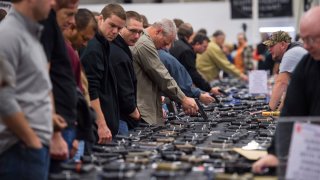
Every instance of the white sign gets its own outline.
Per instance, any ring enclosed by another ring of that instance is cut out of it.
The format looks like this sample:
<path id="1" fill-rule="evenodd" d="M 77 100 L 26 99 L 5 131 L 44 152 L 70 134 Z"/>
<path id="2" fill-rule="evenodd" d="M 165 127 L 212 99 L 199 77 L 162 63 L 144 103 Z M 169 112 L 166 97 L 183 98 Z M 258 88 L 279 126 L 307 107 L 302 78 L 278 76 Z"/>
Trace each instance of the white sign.
<path id="1" fill-rule="evenodd" d="M 320 126 L 311 124 L 301 123 L 295 123 L 290 146 L 289 155 L 286 174 L 286 179 L 316 180 L 320 180 Z"/>
<path id="2" fill-rule="evenodd" d="M 267 78 L 267 71 L 261 70 L 254 70 L 249 73 L 249 93 L 252 94 L 266 94 L 268 93 Z"/>

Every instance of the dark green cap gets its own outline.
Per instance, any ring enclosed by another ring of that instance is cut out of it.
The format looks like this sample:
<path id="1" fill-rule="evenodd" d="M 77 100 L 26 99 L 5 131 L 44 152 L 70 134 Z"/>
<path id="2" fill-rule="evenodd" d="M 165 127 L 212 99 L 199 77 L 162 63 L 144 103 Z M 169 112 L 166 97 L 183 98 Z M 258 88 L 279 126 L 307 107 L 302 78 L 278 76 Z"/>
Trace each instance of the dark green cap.
<path id="1" fill-rule="evenodd" d="M 276 43 L 280 42 L 284 42 L 291 43 L 291 38 L 287 32 L 282 31 L 278 31 L 273 33 L 272 34 L 269 40 L 263 42 L 263 44 L 264 44 L 270 47 L 270 46 L 274 46 Z"/>

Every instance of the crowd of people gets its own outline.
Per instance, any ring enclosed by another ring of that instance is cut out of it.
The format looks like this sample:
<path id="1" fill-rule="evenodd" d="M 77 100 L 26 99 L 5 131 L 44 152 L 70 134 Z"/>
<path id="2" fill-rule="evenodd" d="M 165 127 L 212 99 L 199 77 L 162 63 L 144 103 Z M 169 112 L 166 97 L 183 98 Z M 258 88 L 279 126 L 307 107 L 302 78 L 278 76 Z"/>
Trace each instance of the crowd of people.
<path id="1" fill-rule="evenodd" d="M 114 136 L 119 135 L 127 136 L 130 130 L 142 123 L 164 125 L 165 111 L 163 107 L 163 96 L 177 102 L 185 113 L 191 115 L 197 113 L 198 107 L 195 98 L 208 105 L 216 100 L 211 96 L 220 94 L 219 87 L 212 87 L 211 82 L 218 79 L 221 71 L 244 81 L 248 80 L 248 72 L 254 69 L 269 69 L 271 68 L 254 64 L 263 64 L 270 54 L 273 60 L 280 64 L 269 106 L 271 110 L 282 109 L 282 115 L 319 115 L 317 96 L 317 79 L 319 55 L 319 34 L 316 18 L 320 11 L 319 7 L 313 8 L 302 17 L 300 29 L 300 35 L 304 44 L 292 42 L 288 33 L 281 31 L 275 32 L 263 42 L 259 49 L 255 50 L 248 44 L 245 33 L 238 33 L 238 44 L 233 46 L 225 43 L 225 33 L 220 30 L 215 31 L 210 39 L 204 29 L 194 32 L 192 25 L 178 19 L 171 20 L 165 18 L 149 24 L 146 17 L 134 11 L 125 11 L 121 5 L 112 3 L 107 5 L 98 14 L 87 9 L 78 9 L 79 0 L 11 0 L 12 6 L 7 14 L 2 13 L 0 20 L 0 120 L 0 179 L 19 179 L 22 173 L 25 179 L 48 179 L 48 173 L 61 171 L 60 164 L 68 160 L 79 162 L 82 155 L 91 152 L 92 143 L 104 144 L 111 142 Z M 268 157 L 255 164 L 252 169 L 258 173 L 265 165 L 276 165 L 276 163 L 268 163 Z"/>

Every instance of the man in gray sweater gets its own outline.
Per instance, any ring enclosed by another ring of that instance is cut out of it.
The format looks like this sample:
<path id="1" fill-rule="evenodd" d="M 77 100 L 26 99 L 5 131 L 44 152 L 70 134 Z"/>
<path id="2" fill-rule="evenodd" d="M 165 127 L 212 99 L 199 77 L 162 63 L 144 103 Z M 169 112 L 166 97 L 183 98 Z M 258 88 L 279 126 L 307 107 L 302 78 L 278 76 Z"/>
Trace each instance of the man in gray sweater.
<path id="1" fill-rule="evenodd" d="M 37 0 L 33 1 L 23 0 L 12 0 L 13 6 L 10 12 L 0 24 L 0 54 L 4 59 L 8 76 L 10 83 L 6 86 L 1 88 L 0 93 L 0 173 L 1 179 L 23 179 L 42 180 L 48 178 L 49 154 L 48 146 L 52 135 L 52 107 L 50 95 L 51 93 L 51 84 L 49 79 L 47 62 L 46 57 L 39 39 L 43 27 L 36 22 L 47 17 L 52 4 L 52 0 Z"/>

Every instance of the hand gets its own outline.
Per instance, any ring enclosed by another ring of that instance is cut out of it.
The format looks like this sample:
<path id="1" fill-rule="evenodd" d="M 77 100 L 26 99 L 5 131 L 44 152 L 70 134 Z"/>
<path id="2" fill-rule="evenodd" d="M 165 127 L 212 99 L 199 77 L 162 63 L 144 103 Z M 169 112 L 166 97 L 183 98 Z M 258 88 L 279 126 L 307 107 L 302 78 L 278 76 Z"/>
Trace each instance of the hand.
<path id="1" fill-rule="evenodd" d="M 252 166 L 252 172 L 257 173 L 262 173 L 265 168 L 270 167 L 274 167 L 278 165 L 279 163 L 278 158 L 275 156 L 271 154 L 269 154 L 256 161 Z"/>
<path id="2" fill-rule="evenodd" d="M 35 136 L 35 138 L 33 138 L 33 140 L 28 143 L 24 144 L 29 148 L 36 149 L 41 149 L 43 147 L 39 137 Z"/>
<path id="3" fill-rule="evenodd" d="M 207 93 L 202 93 L 204 94 L 200 94 L 199 99 L 200 101 L 206 105 L 211 103 L 214 102 L 214 98 L 209 95 L 211 94 Z"/>
<path id="4" fill-rule="evenodd" d="M 164 120 L 167 116 L 166 110 L 163 108 L 162 109 L 163 118 Z"/>
<path id="5" fill-rule="evenodd" d="M 72 144 L 72 149 L 70 151 L 70 158 L 73 158 L 77 152 L 78 151 L 79 141 L 75 139 Z"/>
<path id="6" fill-rule="evenodd" d="M 137 121 L 139 121 L 141 119 L 141 115 L 138 109 L 139 108 L 135 108 L 135 110 L 130 114 L 129 115 L 130 117 Z"/>
<path id="7" fill-rule="evenodd" d="M 66 142 L 63 138 L 61 134 L 61 132 L 55 132 L 52 137 L 50 144 L 50 154 L 52 159 L 61 160 L 66 160 L 68 157 L 69 152 L 68 150 L 68 146 Z"/>
<path id="8" fill-rule="evenodd" d="M 185 113 L 188 114 L 193 115 L 197 113 L 198 111 L 198 107 L 194 99 L 187 97 L 185 97 L 182 101 L 182 107 Z"/>
<path id="9" fill-rule="evenodd" d="M 260 61 L 265 61 L 265 56 L 263 55 L 259 55 L 258 57 Z"/>
<path id="10" fill-rule="evenodd" d="M 269 107 L 270 111 L 275 111 L 277 107 L 278 106 L 271 105 L 273 104 L 269 102 Z"/>
<path id="11" fill-rule="evenodd" d="M 241 74 L 240 77 L 240 79 L 244 81 L 248 81 L 248 76 L 244 74 Z"/>
<path id="12" fill-rule="evenodd" d="M 110 130 L 106 124 L 107 123 L 103 120 L 105 122 L 97 121 L 98 129 L 98 138 L 99 136 L 98 144 L 105 144 L 109 142 L 111 142 L 112 138 L 112 135 Z"/>
<path id="13" fill-rule="evenodd" d="M 213 87 L 212 89 L 211 87 L 210 93 L 214 94 L 215 95 L 220 95 L 221 93 L 219 91 L 220 88 L 218 87 Z"/>
<path id="14" fill-rule="evenodd" d="M 53 114 L 53 119 L 54 131 L 61 131 L 68 126 L 67 125 L 67 124 L 63 117 L 57 114 Z"/>

